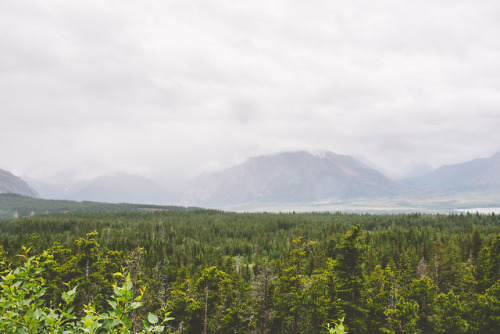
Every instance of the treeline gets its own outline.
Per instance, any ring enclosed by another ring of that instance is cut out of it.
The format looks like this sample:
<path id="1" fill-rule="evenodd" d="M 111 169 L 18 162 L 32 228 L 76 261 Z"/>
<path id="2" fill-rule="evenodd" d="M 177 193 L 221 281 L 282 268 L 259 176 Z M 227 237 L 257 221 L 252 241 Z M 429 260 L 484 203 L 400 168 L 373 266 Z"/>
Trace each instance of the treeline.
<path id="1" fill-rule="evenodd" d="M 210 210 L 172 210 L 155 212 L 56 214 L 0 221 L 0 244 L 2 248 L 3 270 L 18 268 L 29 255 L 35 256 L 43 269 L 40 273 L 47 290 L 41 298 L 46 305 L 61 305 L 63 293 L 75 287 L 74 310 L 83 316 L 86 305 L 92 304 L 98 312 L 109 312 L 116 272 L 128 273 L 133 283 L 133 294 L 139 293 L 141 287 L 146 287 L 142 300 L 144 304 L 131 315 L 135 330 L 141 330 L 140 320 L 153 313 L 161 321 L 167 311 L 175 319 L 166 323 L 165 332 L 180 333 L 327 333 L 326 326 L 345 318 L 344 324 L 350 333 L 500 333 L 500 217 L 493 214 L 425 215 L 421 214 L 369 215 L 330 213 L 277 214 L 263 213 L 232 213 Z M 24 246 L 29 250 L 28 255 L 19 258 Z"/>
<path id="2" fill-rule="evenodd" d="M 140 204 L 119 203 L 118 204 L 86 201 L 56 200 L 52 200 L 28 197 L 17 194 L 8 193 L 4 194 L 0 193 L 0 219 L 6 219 L 16 217 L 27 217 L 35 215 L 53 213 L 101 213 L 105 212 L 112 213 L 137 212 L 146 212 L 168 210 L 179 210 L 181 211 L 193 209 L 184 207 L 174 206 L 148 205 Z"/>

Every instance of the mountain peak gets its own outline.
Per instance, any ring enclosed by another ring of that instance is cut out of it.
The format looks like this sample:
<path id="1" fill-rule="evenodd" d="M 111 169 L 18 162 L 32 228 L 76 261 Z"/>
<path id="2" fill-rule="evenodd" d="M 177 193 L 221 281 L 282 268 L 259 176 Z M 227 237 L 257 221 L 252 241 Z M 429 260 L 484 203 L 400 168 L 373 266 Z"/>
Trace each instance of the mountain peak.
<path id="1" fill-rule="evenodd" d="M 296 151 L 253 157 L 244 163 L 200 179 L 190 196 L 196 204 L 215 205 L 223 205 L 253 201 L 268 202 L 308 202 L 329 199 L 340 199 L 381 196 L 389 196 L 399 192 L 399 186 L 380 173 L 351 156 L 341 155 L 326 151 L 319 154 L 305 151 Z"/>

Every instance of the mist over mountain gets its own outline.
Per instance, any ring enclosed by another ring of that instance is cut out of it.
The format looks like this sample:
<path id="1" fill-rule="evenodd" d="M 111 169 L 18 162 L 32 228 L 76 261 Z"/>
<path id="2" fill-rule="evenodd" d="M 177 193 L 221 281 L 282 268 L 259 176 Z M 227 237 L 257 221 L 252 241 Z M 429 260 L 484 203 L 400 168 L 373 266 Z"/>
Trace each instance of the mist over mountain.
<path id="1" fill-rule="evenodd" d="M 392 208 L 396 207 L 409 207 L 417 209 L 427 207 L 448 209 L 453 208 L 495 206 L 500 196 L 500 152 L 489 158 L 472 160 L 464 163 L 444 166 L 420 176 L 394 181 L 358 159 L 330 152 L 314 153 L 298 151 L 253 157 L 241 164 L 216 172 L 203 174 L 180 187 L 156 182 L 145 177 L 126 174 L 105 174 L 83 181 L 69 173 L 62 179 L 53 178 L 46 180 L 27 179 L 37 192 L 24 181 L 8 172 L 0 171 L 0 192 L 17 193 L 25 196 L 36 197 L 39 193 L 43 198 L 118 203 L 200 206 L 223 208 L 257 208 L 272 204 L 289 206 L 314 204 L 321 211 L 321 205 L 328 205 L 343 210 L 350 202 L 354 208 L 361 206 Z M 420 172 L 429 166 L 422 165 Z"/>
<path id="2" fill-rule="evenodd" d="M 104 175 L 92 180 L 80 183 L 68 190 L 67 198 L 73 200 L 79 200 L 77 201 L 87 200 L 112 203 L 128 203 L 151 204 L 167 204 L 173 202 L 173 196 L 166 189 L 154 182 L 144 177 L 122 174 L 117 175 Z"/>
<path id="3" fill-rule="evenodd" d="M 145 177 L 125 174 L 106 174 L 87 180 L 69 182 L 68 180 L 45 182 L 38 180 L 31 180 L 31 183 L 35 185 L 43 197 L 49 199 L 61 199 L 81 201 L 91 201 L 113 203 L 163 204 L 177 202 L 175 194 L 153 181 Z"/>
<path id="4" fill-rule="evenodd" d="M 500 193 L 500 152 L 488 158 L 480 158 L 459 164 L 441 166 L 435 170 L 418 177 L 406 179 L 402 181 L 406 185 L 430 192 L 439 194 L 448 193 L 473 192 L 496 192 Z"/>
<path id="5" fill-rule="evenodd" d="M 307 202 L 328 199 L 346 199 L 364 197 L 393 196 L 402 193 L 403 187 L 353 157 L 326 152 L 318 154 L 302 151 L 298 152 L 288 152 L 272 155 L 255 157 L 240 165 L 229 168 L 223 171 L 200 177 L 191 191 L 187 195 L 188 199 L 196 204 L 217 205 L 240 203 L 251 201 L 268 202 Z"/>
<path id="6" fill-rule="evenodd" d="M 0 169 L 0 193 L 10 193 L 17 194 L 29 197 L 40 197 L 36 190 L 33 189 L 30 185 L 20 178 L 7 171 Z"/>

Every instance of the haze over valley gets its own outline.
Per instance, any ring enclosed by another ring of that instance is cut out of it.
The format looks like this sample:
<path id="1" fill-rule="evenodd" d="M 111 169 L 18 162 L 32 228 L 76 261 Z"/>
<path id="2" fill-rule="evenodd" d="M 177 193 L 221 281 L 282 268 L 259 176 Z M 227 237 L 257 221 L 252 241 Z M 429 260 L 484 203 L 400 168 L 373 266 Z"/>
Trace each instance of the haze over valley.
<path id="1" fill-rule="evenodd" d="M 202 174 L 171 186 L 141 176 L 126 174 L 101 175 L 85 181 L 74 181 L 76 177 L 68 174 L 58 182 L 30 179 L 31 187 L 26 182 L 6 171 L 0 171 L 0 193 L 14 193 L 30 197 L 112 203 L 131 203 L 165 205 L 195 206 L 240 211 L 346 211 L 369 212 L 451 212 L 465 208 L 497 207 L 500 199 L 500 152 L 489 158 L 476 159 L 460 164 L 442 166 L 420 176 L 394 180 L 355 158 L 330 152 L 319 152 L 295 151 L 249 158 L 247 161 L 220 171 Z"/>

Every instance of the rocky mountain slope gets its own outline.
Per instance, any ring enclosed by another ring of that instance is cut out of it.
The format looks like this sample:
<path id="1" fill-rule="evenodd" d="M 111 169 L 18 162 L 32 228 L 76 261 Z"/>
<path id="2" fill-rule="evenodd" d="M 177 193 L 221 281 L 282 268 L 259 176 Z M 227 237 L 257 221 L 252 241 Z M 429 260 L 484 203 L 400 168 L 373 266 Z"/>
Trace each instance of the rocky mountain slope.
<path id="1" fill-rule="evenodd" d="M 329 152 L 317 154 L 302 151 L 298 152 L 289 152 L 252 158 L 245 163 L 214 174 L 204 176 L 199 179 L 187 197 L 196 204 L 219 205 L 252 201 L 267 202 L 306 202 L 329 199 L 344 199 L 364 197 L 391 196 L 401 193 L 402 187 L 375 170 L 350 156 L 336 154 Z"/>
<path id="2" fill-rule="evenodd" d="M 403 180 L 403 183 L 409 186 L 431 192 L 436 193 L 484 192 L 496 192 L 500 193 L 500 152 L 489 158 L 476 159 L 459 164 L 447 165 L 440 167 L 433 171 L 425 174 L 419 177 Z"/>
<path id="3" fill-rule="evenodd" d="M 10 193 L 17 194 L 29 197 L 39 197 L 37 191 L 32 188 L 24 181 L 20 178 L 7 171 L 0 169 L 0 193 Z"/>

